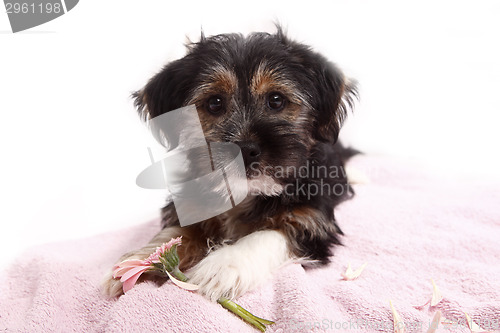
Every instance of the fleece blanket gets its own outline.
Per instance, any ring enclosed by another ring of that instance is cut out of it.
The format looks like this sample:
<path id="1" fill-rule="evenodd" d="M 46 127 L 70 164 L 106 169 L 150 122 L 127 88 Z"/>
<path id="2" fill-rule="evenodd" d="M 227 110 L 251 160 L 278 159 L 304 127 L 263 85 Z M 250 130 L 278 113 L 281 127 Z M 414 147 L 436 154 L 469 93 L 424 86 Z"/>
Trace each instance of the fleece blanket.
<path id="1" fill-rule="evenodd" d="M 355 185 L 356 197 L 339 205 L 336 216 L 345 234 L 342 246 L 336 248 L 331 264 L 323 268 L 305 269 L 297 262 L 284 266 L 265 284 L 235 301 L 258 316 L 276 321 L 267 332 L 349 331 L 364 332 L 394 332 L 394 321 L 390 303 L 399 315 L 397 328 L 409 332 L 427 332 L 436 312 L 440 311 L 442 316 L 436 332 L 466 332 L 482 330 L 498 331 L 500 323 L 500 186 L 485 180 L 442 179 L 418 166 L 387 158 L 360 156 L 353 159 L 350 165 L 368 176 L 369 182 Z M 153 221 L 129 229 L 78 241 L 46 245 L 32 249 L 1 275 L 0 294 L 0 332 L 257 332 L 253 328 L 225 309 L 195 293 L 181 289 L 170 282 L 160 285 L 153 282 L 138 283 L 127 295 L 111 300 L 104 298 L 99 291 L 100 280 L 124 252 L 142 246 L 160 229 L 159 221 Z M 367 262 L 365 269 L 356 280 L 344 280 L 341 274 L 345 272 L 349 263 L 354 271 Z M 442 295 L 442 300 L 436 305 L 427 304 L 433 293 L 432 278 Z"/>

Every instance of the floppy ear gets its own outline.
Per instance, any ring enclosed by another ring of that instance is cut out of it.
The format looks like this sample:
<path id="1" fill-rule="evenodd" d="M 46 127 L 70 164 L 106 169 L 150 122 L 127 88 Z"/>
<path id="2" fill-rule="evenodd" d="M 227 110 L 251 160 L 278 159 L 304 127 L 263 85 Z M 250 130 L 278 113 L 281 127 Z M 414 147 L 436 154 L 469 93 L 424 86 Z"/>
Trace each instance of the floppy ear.
<path id="1" fill-rule="evenodd" d="M 317 113 L 317 138 L 323 141 L 335 142 L 337 141 L 340 129 L 347 115 L 348 110 L 353 108 L 354 100 L 357 96 L 356 83 L 347 79 L 341 71 L 333 64 L 324 59 L 320 59 L 316 64 L 315 73 L 316 96 L 313 97 L 313 105 Z"/>
<path id="2" fill-rule="evenodd" d="M 144 88 L 132 94 L 134 100 L 134 104 L 143 120 L 148 120 L 172 110 L 182 107 L 191 88 L 193 75 L 193 68 L 184 58 L 172 62 L 167 65 L 158 73 L 150 79 Z"/>
<path id="3" fill-rule="evenodd" d="M 287 49 L 290 55 L 292 63 L 296 63 L 300 69 L 300 79 L 302 86 L 311 96 L 311 105 L 314 110 L 314 123 L 316 130 L 314 135 L 317 140 L 333 143 L 337 141 L 339 132 L 345 118 L 349 109 L 353 108 L 354 100 L 357 96 L 356 83 L 347 79 L 344 75 L 336 66 L 321 55 L 313 51 L 307 46 L 290 40 L 283 31 L 282 27 L 277 25 L 276 37 Z"/>

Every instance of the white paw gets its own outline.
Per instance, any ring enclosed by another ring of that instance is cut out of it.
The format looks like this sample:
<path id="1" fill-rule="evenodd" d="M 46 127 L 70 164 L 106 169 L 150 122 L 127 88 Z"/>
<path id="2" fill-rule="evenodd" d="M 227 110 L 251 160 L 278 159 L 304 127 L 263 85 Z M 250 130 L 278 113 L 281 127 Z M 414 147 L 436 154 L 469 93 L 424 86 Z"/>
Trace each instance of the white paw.
<path id="1" fill-rule="evenodd" d="M 246 267 L 245 260 L 235 258 L 231 258 L 229 246 L 215 251 L 201 261 L 188 272 L 189 282 L 199 286 L 198 292 L 202 294 L 213 301 L 215 301 L 223 296 L 231 299 L 236 298 L 249 289 L 250 285 L 256 282 L 256 274 L 249 271 Z"/>
<path id="2" fill-rule="evenodd" d="M 289 260 L 286 238 L 280 233 L 276 231 L 261 231 L 250 234 L 232 245 L 227 245 L 212 252 L 191 269 L 187 273 L 190 283 L 199 285 L 199 292 L 214 302 L 222 296 L 233 300 L 248 291 L 253 289 L 268 279 L 279 266 Z"/>

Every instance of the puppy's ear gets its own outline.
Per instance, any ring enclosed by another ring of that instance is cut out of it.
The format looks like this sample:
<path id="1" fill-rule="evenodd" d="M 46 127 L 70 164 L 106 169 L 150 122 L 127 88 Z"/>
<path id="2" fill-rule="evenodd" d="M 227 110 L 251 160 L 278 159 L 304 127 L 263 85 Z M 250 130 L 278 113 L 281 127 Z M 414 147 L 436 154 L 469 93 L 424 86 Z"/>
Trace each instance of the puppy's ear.
<path id="1" fill-rule="evenodd" d="M 344 75 L 336 66 L 321 55 L 313 51 L 307 46 L 290 40 L 283 31 L 282 27 L 277 24 L 277 31 L 275 35 L 279 42 L 284 45 L 293 64 L 294 62 L 298 70 L 296 73 L 302 86 L 311 97 L 311 105 L 314 110 L 314 123 L 316 131 L 313 133 L 316 139 L 321 141 L 333 143 L 337 141 L 339 132 L 345 118 L 349 109 L 353 107 L 354 101 L 357 97 L 356 83 L 347 79 Z"/>
<path id="2" fill-rule="evenodd" d="M 133 93 L 134 104 L 143 120 L 148 120 L 172 110 L 182 107 L 191 88 L 193 75 L 195 70 L 192 65 L 183 58 L 170 63 L 164 67 L 161 71 L 151 78 L 143 89 Z"/>
<path id="3" fill-rule="evenodd" d="M 347 79 L 341 71 L 333 64 L 324 59 L 317 59 L 316 65 L 314 70 L 316 90 L 315 96 L 313 96 L 313 105 L 317 113 L 316 122 L 317 120 L 317 138 L 323 141 L 333 142 L 337 141 L 340 129 L 347 115 L 348 110 L 352 109 L 354 101 L 357 96 L 356 83 Z"/>

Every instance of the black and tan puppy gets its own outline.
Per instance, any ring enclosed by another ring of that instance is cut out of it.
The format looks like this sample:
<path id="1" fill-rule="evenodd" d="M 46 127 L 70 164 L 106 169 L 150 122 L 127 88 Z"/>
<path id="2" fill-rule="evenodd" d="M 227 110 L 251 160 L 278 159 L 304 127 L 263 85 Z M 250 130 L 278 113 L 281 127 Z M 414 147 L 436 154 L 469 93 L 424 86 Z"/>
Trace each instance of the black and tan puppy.
<path id="1" fill-rule="evenodd" d="M 307 46 L 290 40 L 278 29 L 277 34 L 253 33 L 246 37 L 238 34 L 227 34 L 201 38 L 200 42 L 189 45 L 187 56 L 166 65 L 143 89 L 134 94 L 135 102 L 142 117 L 147 120 L 184 106 L 195 104 L 197 109 L 204 133 L 208 142 L 233 142 L 241 147 L 246 167 L 250 194 L 241 204 L 223 214 L 197 224 L 180 228 L 174 205 L 170 201 L 163 209 L 163 230 L 144 248 L 125 254 L 121 259 L 146 258 L 158 246 L 174 237 L 182 236 L 183 243 L 179 250 L 181 269 L 186 271 L 192 283 L 200 285 L 200 292 L 214 301 L 221 296 L 234 298 L 251 289 L 268 278 L 277 267 L 290 260 L 306 258 L 309 263 L 328 264 L 332 246 L 340 243 L 338 236 L 342 234 L 334 218 L 334 206 L 351 195 L 343 167 L 344 162 L 352 153 L 336 143 L 343 120 L 355 94 L 355 88 L 336 66 Z M 121 294 L 121 282 L 110 277 L 105 283 L 107 295 L 114 296 Z"/>

